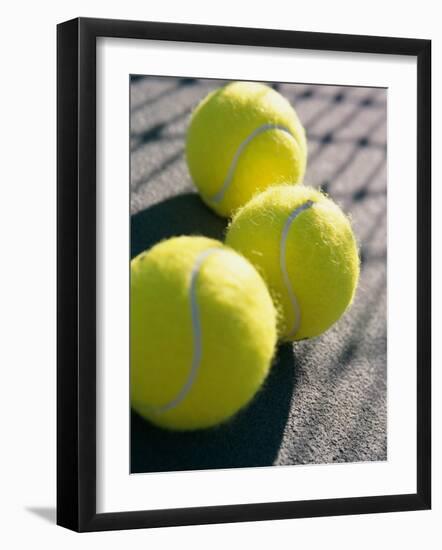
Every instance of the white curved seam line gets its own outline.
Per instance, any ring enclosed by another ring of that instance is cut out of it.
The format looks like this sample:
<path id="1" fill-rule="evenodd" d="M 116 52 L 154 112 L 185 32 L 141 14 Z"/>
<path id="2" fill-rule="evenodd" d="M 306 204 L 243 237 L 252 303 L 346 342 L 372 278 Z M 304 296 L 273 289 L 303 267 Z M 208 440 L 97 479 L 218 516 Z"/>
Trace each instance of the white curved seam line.
<path id="1" fill-rule="evenodd" d="M 286 127 L 282 125 L 266 123 L 257 128 L 241 143 L 236 151 L 220 190 L 211 197 L 210 201 L 215 204 L 221 203 L 228 189 L 232 182 L 239 159 L 244 150 L 251 141 L 260 134 L 269 130 L 280 130 L 286 132 L 295 139 L 291 131 Z"/>
<path id="2" fill-rule="evenodd" d="M 202 355 L 202 347 L 201 326 L 196 293 L 196 286 L 200 270 L 205 259 L 214 252 L 223 252 L 223 249 L 214 247 L 206 250 L 199 254 L 192 269 L 190 280 L 190 288 L 189 292 L 193 341 L 193 352 L 191 366 L 187 380 L 178 393 L 171 401 L 154 409 L 156 413 L 164 413 L 178 406 L 186 397 L 190 391 L 193 385 L 198 373 Z"/>
<path id="3" fill-rule="evenodd" d="M 289 338 L 294 338 L 299 328 L 301 320 L 301 313 L 299 303 L 291 284 L 287 269 L 286 252 L 286 243 L 289 231 L 294 220 L 304 211 L 311 207 L 315 203 L 309 200 L 304 203 L 292 211 L 287 220 L 284 226 L 281 239 L 280 254 L 280 267 L 283 277 L 284 283 L 286 287 L 292 307 L 294 315 L 294 321 L 288 335 Z"/>

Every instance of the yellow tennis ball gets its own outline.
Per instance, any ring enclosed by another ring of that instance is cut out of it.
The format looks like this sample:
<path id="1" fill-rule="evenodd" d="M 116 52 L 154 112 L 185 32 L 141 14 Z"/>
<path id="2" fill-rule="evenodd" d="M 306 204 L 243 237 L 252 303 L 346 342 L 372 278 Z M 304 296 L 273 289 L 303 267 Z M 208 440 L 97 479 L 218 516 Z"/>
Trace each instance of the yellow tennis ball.
<path id="1" fill-rule="evenodd" d="M 189 237 L 183 236 L 164 241 L 133 259 L 131 265 L 131 404 L 139 414 L 157 425 L 171 429 L 186 430 L 210 427 L 228 419 L 251 400 L 268 374 L 277 337 L 276 328 L 276 312 L 269 293 L 260 275 L 248 261 L 218 241 L 202 237 Z"/>
<path id="2" fill-rule="evenodd" d="M 301 185 L 297 186 L 280 186 L 271 188 L 254 198 L 237 213 L 228 230 L 226 243 L 237 250 L 252 262 L 265 279 L 280 313 L 279 335 L 282 340 L 299 340 L 317 336 L 325 331 L 338 320 L 353 300 L 359 277 L 359 258 L 357 244 L 349 220 L 335 203 L 320 192 L 312 188 Z"/>
<path id="3" fill-rule="evenodd" d="M 257 193 L 274 184 L 290 182 L 297 183 L 303 180 L 306 165 L 307 147 L 304 129 L 295 111 L 284 97 L 271 88 L 263 84 L 246 82 L 234 82 L 212 92 L 197 106 L 192 115 L 187 135 L 186 152 L 188 167 L 195 184 L 206 204 L 222 216 L 229 216 Z"/>

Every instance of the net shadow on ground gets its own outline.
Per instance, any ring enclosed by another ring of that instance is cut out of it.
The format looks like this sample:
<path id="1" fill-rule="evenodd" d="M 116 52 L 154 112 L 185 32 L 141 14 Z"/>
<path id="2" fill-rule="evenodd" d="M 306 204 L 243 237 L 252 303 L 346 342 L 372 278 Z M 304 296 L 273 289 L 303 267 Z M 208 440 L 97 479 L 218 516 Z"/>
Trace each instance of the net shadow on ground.
<path id="1" fill-rule="evenodd" d="M 293 389 L 296 383 L 296 375 L 292 345 L 286 344 L 280 347 L 269 375 L 264 385 L 248 406 L 224 424 L 210 429 L 187 432 L 174 432 L 155 427 L 132 411 L 131 420 L 131 473 L 197 470 L 219 468 L 260 467 L 273 465 L 279 451 L 290 408 Z"/>

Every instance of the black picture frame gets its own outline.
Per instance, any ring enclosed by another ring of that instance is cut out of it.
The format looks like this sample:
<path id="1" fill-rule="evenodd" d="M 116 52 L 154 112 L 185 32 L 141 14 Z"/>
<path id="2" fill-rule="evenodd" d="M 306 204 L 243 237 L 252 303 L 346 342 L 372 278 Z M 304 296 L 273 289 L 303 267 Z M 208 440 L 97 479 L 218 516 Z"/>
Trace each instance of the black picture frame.
<path id="1" fill-rule="evenodd" d="M 413 39 L 180 24 L 80 18 L 62 23 L 57 27 L 57 135 L 58 223 L 57 260 L 57 313 L 58 317 L 57 360 L 57 523 L 76 532 L 311 517 L 430 509 L 431 505 L 431 145 L 431 41 Z M 109 37 L 317 50 L 414 56 L 417 60 L 417 227 L 417 453 L 417 493 L 353 498 L 233 505 L 110 513 L 96 513 L 96 253 L 96 37 Z"/>

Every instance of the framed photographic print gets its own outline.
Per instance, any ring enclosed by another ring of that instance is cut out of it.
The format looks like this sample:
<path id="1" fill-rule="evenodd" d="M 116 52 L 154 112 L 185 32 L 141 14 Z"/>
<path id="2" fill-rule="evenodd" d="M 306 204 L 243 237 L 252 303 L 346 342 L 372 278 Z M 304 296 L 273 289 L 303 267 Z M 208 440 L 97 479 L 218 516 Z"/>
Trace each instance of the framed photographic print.
<path id="1" fill-rule="evenodd" d="M 427 509 L 431 507 L 430 383 L 430 229 L 431 43 L 424 40 L 79 18 L 58 25 L 58 422 L 57 523 L 76 532 Z"/>

